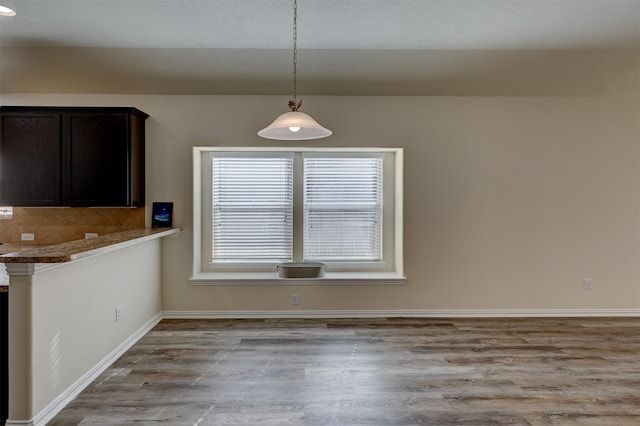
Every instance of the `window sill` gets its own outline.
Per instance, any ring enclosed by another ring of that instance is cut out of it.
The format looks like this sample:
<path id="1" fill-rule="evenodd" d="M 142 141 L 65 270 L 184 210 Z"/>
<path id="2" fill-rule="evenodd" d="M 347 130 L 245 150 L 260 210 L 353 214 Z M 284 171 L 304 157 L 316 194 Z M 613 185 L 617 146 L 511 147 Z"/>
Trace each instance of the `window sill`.
<path id="1" fill-rule="evenodd" d="M 280 278 L 277 273 L 268 272 L 258 273 L 204 273 L 194 274 L 190 279 L 191 285 L 354 285 L 405 284 L 408 278 L 396 273 L 364 273 L 360 272 L 342 273 L 338 272 L 326 273 L 324 277 L 320 278 Z"/>

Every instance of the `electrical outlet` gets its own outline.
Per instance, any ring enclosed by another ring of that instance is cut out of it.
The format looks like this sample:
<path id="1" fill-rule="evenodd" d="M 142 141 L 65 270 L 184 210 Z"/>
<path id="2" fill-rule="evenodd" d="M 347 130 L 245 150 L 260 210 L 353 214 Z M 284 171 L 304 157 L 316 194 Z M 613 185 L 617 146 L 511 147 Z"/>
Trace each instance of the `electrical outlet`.
<path id="1" fill-rule="evenodd" d="M 21 236 L 21 240 L 24 241 L 34 241 L 34 234 L 32 233 L 22 233 Z"/>
<path id="2" fill-rule="evenodd" d="M 298 305 L 299 303 L 299 295 L 297 294 L 290 294 L 290 304 L 293 305 Z"/>
<path id="3" fill-rule="evenodd" d="M 98 233 L 85 233 L 85 239 L 89 239 L 98 237 Z"/>
<path id="4" fill-rule="evenodd" d="M 13 207 L 9 207 L 3 206 L 4 207 L 0 207 L 0 219 L 13 219 Z"/>
<path id="5" fill-rule="evenodd" d="M 123 309 L 122 305 L 117 305 L 115 308 L 115 321 L 117 322 L 121 320 L 122 318 L 122 313 Z"/>
<path id="6" fill-rule="evenodd" d="M 594 286 L 593 281 L 591 278 L 587 278 L 583 280 L 583 289 L 586 290 L 592 290 Z"/>

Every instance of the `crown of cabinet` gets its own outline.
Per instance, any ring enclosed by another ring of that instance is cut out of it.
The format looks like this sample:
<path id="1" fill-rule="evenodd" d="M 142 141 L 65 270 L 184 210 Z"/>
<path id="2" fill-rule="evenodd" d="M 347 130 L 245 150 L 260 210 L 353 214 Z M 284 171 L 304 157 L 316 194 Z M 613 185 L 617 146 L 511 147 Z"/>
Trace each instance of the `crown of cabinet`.
<path id="1" fill-rule="evenodd" d="M 0 110 L 0 205 L 21 206 L 136 207 L 144 205 L 145 123 L 148 114 L 131 107 L 46 107 L 2 106 Z"/>

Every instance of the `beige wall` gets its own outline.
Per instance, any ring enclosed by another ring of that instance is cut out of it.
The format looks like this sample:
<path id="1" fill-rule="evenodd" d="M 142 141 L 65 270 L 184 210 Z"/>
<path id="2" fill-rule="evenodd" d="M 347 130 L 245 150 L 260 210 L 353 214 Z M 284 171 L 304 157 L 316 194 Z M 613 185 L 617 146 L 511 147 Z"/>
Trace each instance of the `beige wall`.
<path id="1" fill-rule="evenodd" d="M 260 139 L 254 133 L 286 109 L 287 96 L 3 95 L 2 104 L 81 105 L 107 105 L 136 106 L 151 115 L 147 122 L 147 205 L 154 201 L 174 201 L 174 225 L 183 227 L 182 237 L 163 241 L 163 304 L 166 311 L 267 311 L 290 310 L 289 293 L 300 294 L 298 310 L 595 309 L 640 309 L 640 89 L 635 82 L 629 91 L 595 97 L 352 97 L 346 96 L 306 97 L 304 110 L 335 133 L 328 139 L 298 144 L 325 146 L 376 146 L 405 148 L 405 271 L 409 281 L 406 285 L 302 286 L 193 286 L 188 282 L 192 264 L 192 198 L 191 147 L 213 145 L 297 145 Z M 582 290 L 583 278 L 594 279 L 594 290 Z"/>

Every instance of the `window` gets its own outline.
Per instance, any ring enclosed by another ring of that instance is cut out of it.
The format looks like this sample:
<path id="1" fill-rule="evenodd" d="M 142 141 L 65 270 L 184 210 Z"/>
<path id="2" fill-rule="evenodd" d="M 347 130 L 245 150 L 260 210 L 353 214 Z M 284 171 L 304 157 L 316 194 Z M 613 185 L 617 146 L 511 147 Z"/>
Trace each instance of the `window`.
<path id="1" fill-rule="evenodd" d="M 381 261 L 383 178 L 382 157 L 341 156 L 316 154 L 311 156 L 304 156 L 303 170 L 304 184 L 303 260 L 328 261 Z"/>
<path id="2" fill-rule="evenodd" d="M 271 263 L 289 260 L 293 257 L 292 248 L 293 186 L 292 165 L 293 156 L 285 154 L 258 157 L 250 153 L 242 154 L 220 153 L 212 157 L 212 213 L 213 219 L 212 262 L 266 262 Z"/>
<path id="3" fill-rule="evenodd" d="M 327 263 L 327 272 L 321 281 L 345 281 L 402 279 L 402 149 L 290 148 L 242 148 L 196 147 L 194 151 L 194 267 L 192 281 L 197 284 L 221 281 L 277 281 L 276 264 L 288 261 L 313 261 Z"/>

